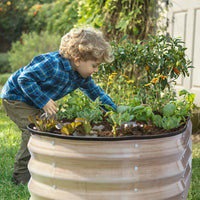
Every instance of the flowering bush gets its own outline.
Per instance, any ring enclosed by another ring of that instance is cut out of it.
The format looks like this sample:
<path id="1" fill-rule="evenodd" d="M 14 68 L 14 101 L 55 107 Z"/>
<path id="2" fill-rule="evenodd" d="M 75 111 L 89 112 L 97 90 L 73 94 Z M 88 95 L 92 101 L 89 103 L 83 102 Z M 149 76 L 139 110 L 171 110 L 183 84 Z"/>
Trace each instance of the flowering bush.
<path id="1" fill-rule="evenodd" d="M 161 35 L 150 36 L 149 41 L 138 41 L 136 45 L 134 45 L 128 41 L 124 45 L 112 43 L 114 51 L 115 59 L 111 64 L 102 64 L 99 74 L 100 79 L 104 72 L 108 73 L 107 80 L 103 79 L 105 84 L 101 85 L 110 95 L 118 105 L 125 105 L 126 107 L 125 111 L 131 115 L 135 114 L 133 119 L 145 121 L 147 123 L 152 123 L 157 126 L 166 129 L 176 128 L 185 122 L 186 117 L 190 116 L 194 105 L 193 103 L 195 95 L 184 90 L 180 91 L 179 94 L 182 99 L 177 97 L 173 87 L 180 75 L 185 76 L 189 76 L 188 69 L 193 67 L 190 60 L 187 59 L 185 54 L 186 48 L 182 47 L 183 42 L 179 39 L 175 39 Z M 137 112 L 133 111 L 138 106 Z M 115 118 L 119 117 L 119 112 L 115 117 Z M 113 115 L 112 110 L 111 113 Z"/>

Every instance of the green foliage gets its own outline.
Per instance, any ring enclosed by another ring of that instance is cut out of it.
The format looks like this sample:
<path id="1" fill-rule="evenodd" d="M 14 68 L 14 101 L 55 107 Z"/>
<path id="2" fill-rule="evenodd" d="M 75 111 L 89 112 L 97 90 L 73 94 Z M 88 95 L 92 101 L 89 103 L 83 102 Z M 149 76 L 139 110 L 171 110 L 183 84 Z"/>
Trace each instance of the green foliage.
<path id="1" fill-rule="evenodd" d="M 30 122 L 35 124 L 39 130 L 44 131 L 50 132 L 57 124 L 56 120 L 52 117 L 49 117 L 45 112 L 43 115 L 39 117 L 39 116 L 34 117 L 30 116 L 28 118 Z"/>
<path id="2" fill-rule="evenodd" d="M 124 44 L 113 42 L 112 45 L 114 50 L 115 60 L 111 63 L 101 63 L 98 77 L 104 83 L 101 83 L 102 88 L 109 94 L 118 105 L 128 105 L 132 107 L 129 112 L 133 115 L 135 120 L 144 121 L 148 123 L 152 121 L 157 126 L 166 129 L 176 128 L 184 122 L 187 116 L 190 116 L 194 100 L 194 94 L 182 90 L 179 94 L 185 96 L 180 100 L 177 99 L 175 91 L 173 89 L 173 85 L 179 76 L 189 76 L 189 69 L 193 67 L 190 60 L 188 60 L 185 53 L 186 49 L 182 45 L 183 43 L 180 39 L 168 37 L 163 35 L 156 35 L 154 36 L 150 35 L 148 41 L 137 41 L 136 45 L 128 41 Z M 103 78 L 103 74 L 107 74 L 106 78 Z M 114 118 L 112 113 L 112 118 L 118 123 L 118 121 Z M 124 36 L 121 41 L 127 38 Z"/>
<path id="3" fill-rule="evenodd" d="M 27 31 L 27 25 L 25 21 L 26 15 L 27 12 L 30 7 L 39 2 L 42 3 L 48 2 L 52 2 L 52 0 L 41 0 L 43 1 L 35 0 L 28 0 L 30 1 L 22 0 L 9 1 L 7 0 L 1 0 L 0 5 L 0 15 L 1 13 L 0 22 L 1 31 L 0 36 L 1 36 L 3 41 L 10 44 L 11 42 L 15 41 L 21 37 L 22 32 Z"/>
<path id="4" fill-rule="evenodd" d="M 174 82 L 181 74 L 184 76 L 189 76 L 188 69 L 192 68 L 191 61 L 187 59 L 186 54 L 186 48 L 183 47 L 183 41 L 180 39 L 164 36 L 166 35 L 149 35 L 149 40 L 140 41 L 138 40 L 136 44 L 131 43 L 130 41 L 126 40 L 126 43 L 120 43 L 112 42 L 111 45 L 113 49 L 113 53 L 115 58 L 112 63 L 101 63 L 100 68 L 99 76 L 102 76 L 104 74 L 110 74 L 114 72 L 123 72 L 130 71 L 129 77 L 135 80 L 136 86 L 139 84 L 143 85 L 149 84 L 149 86 L 154 86 L 154 90 L 156 90 L 157 86 L 153 84 L 158 81 L 162 90 L 171 85 L 168 83 Z M 169 81 L 166 77 L 170 77 Z M 125 37 L 121 39 L 126 39 Z"/>
<path id="5" fill-rule="evenodd" d="M 73 135 L 73 134 L 75 131 L 77 135 L 88 135 L 91 129 L 90 123 L 87 119 L 83 118 L 75 118 L 75 119 L 72 123 L 66 122 L 68 123 L 63 123 L 58 121 L 55 115 L 50 116 L 46 113 L 45 113 L 40 116 L 41 117 L 37 116 L 35 117 L 29 116 L 29 120 L 30 122 L 35 124 L 36 128 L 37 129 L 44 132 L 51 132 L 57 130 L 57 134 L 60 130 L 61 135 Z"/>
<path id="6" fill-rule="evenodd" d="M 103 19 L 104 17 L 101 12 L 102 12 L 103 8 L 105 5 L 105 1 L 99 0 L 101 1 L 89 0 L 83 0 L 79 1 L 78 13 L 80 17 L 79 21 L 79 24 L 84 25 L 91 24 L 95 27 L 98 28 L 102 26 L 103 24 Z"/>
<path id="7" fill-rule="evenodd" d="M 152 108 L 147 106 L 141 105 L 136 106 L 131 108 L 131 113 L 134 114 L 135 118 L 135 120 L 149 122 L 150 118 L 151 119 L 153 112 L 152 113 Z"/>
<path id="8" fill-rule="evenodd" d="M 111 119 L 111 121 L 114 125 L 118 126 L 117 125 L 121 126 L 121 123 L 124 122 L 130 122 L 134 117 L 135 116 L 130 113 L 130 107 L 128 106 L 121 105 L 117 107 L 117 112 L 113 111 L 112 110 L 106 113 L 106 117 L 107 116 L 109 115 Z"/>
<path id="9" fill-rule="evenodd" d="M 28 12 L 26 18 L 26 23 L 30 25 L 28 25 L 28 30 L 31 31 L 35 31 L 38 33 L 42 31 L 47 30 L 48 32 L 61 35 L 61 36 L 70 31 L 71 28 L 73 28 L 73 25 L 77 23 L 78 17 L 77 9 L 78 5 L 78 1 L 76 0 L 57 0 L 50 3 L 40 4 L 36 4 L 31 7 Z"/>
<path id="10" fill-rule="evenodd" d="M 126 105 L 121 105 L 117 107 L 117 112 L 113 111 L 110 111 L 106 113 L 106 116 L 109 115 L 111 119 L 113 124 L 121 126 L 121 124 L 125 122 L 129 122 L 133 120 L 149 122 L 153 114 L 151 107 L 146 106 L 142 105 L 134 106 L 129 105 L 125 106 Z"/>
<path id="11" fill-rule="evenodd" d="M 81 135 L 85 135 L 89 134 L 91 130 L 91 126 L 89 121 L 87 119 L 83 118 L 76 118 L 74 122 L 76 123 L 80 123 L 80 125 L 77 125 L 76 130 L 75 128 L 76 134 Z"/>
<path id="12" fill-rule="evenodd" d="M 195 99 L 195 95 L 194 93 L 190 93 L 184 89 L 179 92 L 179 96 L 181 97 L 183 98 L 181 98 L 174 103 L 176 103 L 176 107 L 178 111 L 176 111 L 176 114 L 181 117 L 182 121 L 183 120 L 188 116 L 191 117 L 192 115 L 192 111 L 195 107 L 195 105 L 193 103 Z"/>
<path id="13" fill-rule="evenodd" d="M 90 0 L 80 0 L 79 3 L 79 14 L 80 18 L 79 20 L 79 24 L 87 24 L 95 26 L 97 28 L 101 28 L 104 32 L 107 38 L 111 40 L 116 39 L 118 42 L 120 38 L 124 35 L 129 35 L 131 41 L 135 41 L 137 39 L 144 39 L 149 30 L 155 25 L 152 18 L 150 19 L 152 12 L 155 8 L 156 4 L 156 0 L 133 0 L 135 1 L 125 0 L 121 1 L 117 0 L 102 0 L 98 1 Z"/>
<path id="14" fill-rule="evenodd" d="M 166 129 L 170 129 L 179 127 L 180 125 L 181 118 L 180 117 L 172 116 L 169 117 L 165 116 L 162 117 L 161 115 L 153 115 L 152 118 L 153 124 L 157 126 L 158 127 L 160 127 Z"/>
<path id="15" fill-rule="evenodd" d="M 193 104 L 195 96 L 195 94 L 187 92 L 186 90 L 182 90 L 179 92 L 179 96 L 183 96 L 181 99 L 174 101 L 168 103 L 164 105 L 162 111 L 161 116 L 160 114 L 156 114 L 152 116 L 152 120 L 155 125 L 162 128 L 166 129 L 170 129 L 175 128 L 180 126 L 181 122 L 181 120 L 183 124 L 185 122 L 187 117 L 190 117 L 192 113 L 192 109 L 194 108 L 194 104 Z"/>
<path id="16" fill-rule="evenodd" d="M 103 116 L 103 112 L 100 108 L 101 103 L 98 97 L 95 101 L 96 102 L 93 102 L 86 96 L 80 92 L 78 91 L 76 91 L 69 94 L 64 98 L 63 102 L 61 102 L 59 107 L 58 118 L 62 119 L 63 118 L 69 119 L 73 119 L 77 117 L 81 118 L 85 118 L 91 122 L 97 123 L 101 121 L 102 121 Z"/>
<path id="17" fill-rule="evenodd" d="M 61 39 L 59 36 L 50 34 L 47 32 L 43 32 L 42 31 L 40 35 L 34 32 L 31 33 L 22 35 L 22 42 L 18 41 L 17 42 L 12 44 L 12 47 L 9 53 L 9 61 L 13 72 L 26 65 L 37 55 L 53 51 L 57 51 L 59 49 L 60 39 Z"/>
<path id="18" fill-rule="evenodd" d="M 8 54 L 6 53 L 0 53 L 0 73 L 10 73 L 11 72 L 11 68 L 9 64 L 8 58 Z"/>
<path id="19" fill-rule="evenodd" d="M 163 115 L 167 117 L 169 117 L 175 114 L 175 110 L 176 108 L 175 104 L 171 103 L 167 103 L 169 104 L 164 105 L 163 110 Z"/>
<path id="20" fill-rule="evenodd" d="M 103 116 L 103 112 L 100 108 L 101 104 L 102 105 L 100 101 L 100 98 L 98 98 L 93 102 L 89 101 L 88 103 L 90 104 L 85 104 L 82 110 L 80 110 L 77 114 L 77 116 L 81 118 L 85 118 L 91 122 L 98 123 L 102 121 Z M 86 96 L 85 98 L 87 98 Z"/>
<path id="21" fill-rule="evenodd" d="M 165 129 L 171 129 L 179 127 L 181 124 L 185 123 L 187 117 L 191 115 L 192 111 L 192 109 L 194 106 L 193 101 L 194 103 L 194 94 L 192 93 L 187 92 L 186 90 L 182 90 L 181 92 L 180 90 L 180 95 L 184 95 L 182 99 L 171 102 L 172 101 L 168 101 L 168 102 L 169 103 L 161 105 L 164 106 L 159 110 L 163 111 L 159 114 L 157 110 L 153 110 L 151 104 L 147 105 L 137 105 L 136 100 L 135 98 L 134 102 L 130 102 L 129 104 L 122 105 L 117 107 L 117 112 L 113 111 L 112 110 L 106 113 L 106 116 L 110 116 L 110 122 L 114 124 L 113 126 L 114 136 L 115 138 L 116 134 L 116 128 L 117 126 L 121 126 L 122 122 L 130 122 L 131 120 L 142 121 L 147 123 L 147 124 L 152 122 L 155 126 Z M 161 97 L 161 101 L 162 103 L 162 99 Z"/>

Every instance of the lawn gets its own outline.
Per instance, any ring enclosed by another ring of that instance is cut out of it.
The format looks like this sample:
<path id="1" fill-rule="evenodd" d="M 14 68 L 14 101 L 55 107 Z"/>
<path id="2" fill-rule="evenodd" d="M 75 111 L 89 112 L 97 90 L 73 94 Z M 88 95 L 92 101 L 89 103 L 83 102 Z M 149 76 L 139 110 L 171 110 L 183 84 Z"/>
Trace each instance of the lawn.
<path id="1" fill-rule="evenodd" d="M 11 180 L 13 164 L 15 159 L 15 155 L 18 149 L 20 144 L 21 136 L 19 130 L 16 125 L 9 120 L 1 106 L 0 107 L 0 200 L 28 200 L 30 196 L 28 190 L 27 186 L 20 185 L 18 186 L 12 184 Z"/>
<path id="2" fill-rule="evenodd" d="M 23 185 L 18 186 L 14 185 L 11 181 L 13 162 L 14 164 L 15 155 L 19 147 L 21 138 L 20 137 L 20 133 L 18 129 L 14 123 L 12 123 L 6 115 L 1 105 L 0 106 L 0 161 L 0 200 L 28 200 L 30 196 L 28 190 L 27 186 L 21 186 Z M 200 143 L 198 144 L 194 144 L 193 147 L 192 173 L 192 180 L 190 189 L 189 194 L 187 200 L 200 200 L 200 147 Z"/>

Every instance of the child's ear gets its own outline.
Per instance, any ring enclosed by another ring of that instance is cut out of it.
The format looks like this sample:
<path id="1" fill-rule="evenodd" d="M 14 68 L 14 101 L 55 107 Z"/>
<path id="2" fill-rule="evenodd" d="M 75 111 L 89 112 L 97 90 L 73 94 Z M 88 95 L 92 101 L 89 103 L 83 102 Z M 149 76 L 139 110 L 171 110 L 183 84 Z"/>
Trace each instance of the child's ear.
<path id="1" fill-rule="evenodd" d="M 79 58 L 81 57 L 77 57 L 74 59 L 74 63 L 76 67 L 79 67 L 81 59 Z"/>

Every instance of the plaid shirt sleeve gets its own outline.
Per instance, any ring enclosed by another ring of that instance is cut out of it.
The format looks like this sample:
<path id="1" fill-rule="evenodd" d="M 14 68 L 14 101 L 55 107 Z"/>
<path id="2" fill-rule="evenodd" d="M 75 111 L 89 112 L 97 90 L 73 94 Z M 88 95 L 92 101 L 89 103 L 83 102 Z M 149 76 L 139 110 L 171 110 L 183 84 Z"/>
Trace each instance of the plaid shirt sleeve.
<path id="1" fill-rule="evenodd" d="M 24 94 L 24 96 L 28 97 L 31 101 L 33 101 L 36 106 L 40 108 L 43 108 L 50 99 L 47 94 L 43 92 L 39 84 L 37 83 L 43 82 L 47 82 L 47 80 L 51 80 L 55 73 L 54 67 L 52 67 L 54 63 L 44 56 L 39 56 L 35 57 L 32 61 L 27 67 L 20 75 L 17 80 L 20 87 Z"/>
<path id="2" fill-rule="evenodd" d="M 100 102 L 101 100 L 102 104 L 105 104 L 110 106 L 116 110 L 117 108 L 117 107 L 109 96 L 109 95 L 106 94 L 100 87 L 96 85 L 91 77 L 89 77 L 85 83 L 80 87 L 80 90 L 86 94 L 91 100 L 96 101 L 94 100 L 98 97 L 100 97 Z M 107 110 L 103 105 L 102 107 L 103 109 L 107 111 Z"/>

